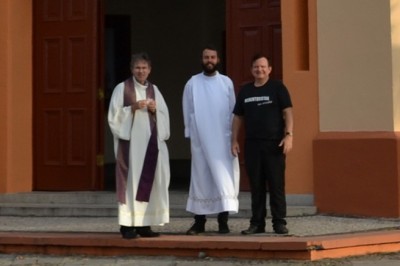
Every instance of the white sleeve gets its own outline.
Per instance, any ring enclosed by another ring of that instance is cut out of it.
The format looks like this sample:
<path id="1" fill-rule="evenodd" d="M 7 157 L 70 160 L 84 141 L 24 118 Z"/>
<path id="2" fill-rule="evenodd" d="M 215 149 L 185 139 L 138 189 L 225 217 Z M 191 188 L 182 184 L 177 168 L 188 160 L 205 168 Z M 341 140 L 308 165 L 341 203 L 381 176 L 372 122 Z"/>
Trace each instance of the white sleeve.
<path id="1" fill-rule="evenodd" d="M 190 133 L 191 117 L 193 117 L 194 111 L 193 101 L 192 84 L 192 79 L 186 83 L 183 94 L 182 104 L 183 108 L 184 126 L 184 135 L 186 138 L 190 138 Z"/>
<path id="2" fill-rule="evenodd" d="M 133 120 L 133 114 L 130 106 L 123 107 L 124 95 L 124 83 L 119 83 L 115 88 L 112 95 L 109 108 L 108 115 L 108 121 L 111 131 L 115 138 L 126 140 L 130 140 L 131 135 L 131 131 Z"/>
<path id="3" fill-rule="evenodd" d="M 156 107 L 157 129 L 158 137 L 161 141 L 165 141 L 169 139 L 170 135 L 170 128 L 169 113 L 168 108 L 164 99 L 161 93 L 155 85 L 154 86 L 155 93 Z"/>

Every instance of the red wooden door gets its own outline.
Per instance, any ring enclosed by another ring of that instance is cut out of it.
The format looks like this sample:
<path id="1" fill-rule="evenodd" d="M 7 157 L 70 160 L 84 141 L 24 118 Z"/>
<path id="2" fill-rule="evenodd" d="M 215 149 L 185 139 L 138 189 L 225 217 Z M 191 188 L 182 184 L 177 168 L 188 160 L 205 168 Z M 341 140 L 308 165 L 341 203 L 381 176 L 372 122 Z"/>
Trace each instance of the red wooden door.
<path id="1" fill-rule="evenodd" d="M 93 190 L 100 189 L 102 184 L 101 171 L 97 171 L 96 154 L 103 149 L 103 145 L 99 145 L 102 132 L 98 135 L 97 129 L 102 122 L 101 105 L 98 99 L 99 77 L 99 49 L 98 42 L 100 30 L 99 25 L 99 10 L 101 1 L 93 0 L 34 0 L 33 22 L 34 28 L 34 93 L 33 97 L 34 131 L 34 190 Z"/>
<path id="2" fill-rule="evenodd" d="M 282 79 L 282 38 L 281 29 L 280 0 L 231 0 L 226 2 L 227 34 L 226 46 L 227 52 L 227 73 L 232 79 L 235 85 L 237 92 L 243 84 L 253 80 L 250 70 L 251 60 L 254 54 L 259 53 L 265 54 L 271 59 L 272 65 L 272 69 L 271 78 Z M 243 153 L 240 154 L 241 174 L 241 190 L 249 190 L 248 180 L 244 170 L 244 166 Z M 243 143 L 243 134 L 241 134 L 241 143 Z"/>

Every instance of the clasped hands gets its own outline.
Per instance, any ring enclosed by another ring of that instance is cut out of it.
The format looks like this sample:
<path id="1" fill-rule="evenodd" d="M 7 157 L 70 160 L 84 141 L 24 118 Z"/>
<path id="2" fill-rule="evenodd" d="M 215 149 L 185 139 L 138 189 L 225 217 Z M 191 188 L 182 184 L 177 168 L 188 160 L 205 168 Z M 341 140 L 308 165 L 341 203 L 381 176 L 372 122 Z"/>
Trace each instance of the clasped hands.
<path id="1" fill-rule="evenodd" d="M 134 111 L 138 109 L 143 109 L 148 108 L 146 109 L 152 113 L 154 113 L 156 110 L 156 104 L 155 100 L 151 99 L 147 99 L 143 100 L 140 100 L 136 102 L 136 103 L 132 105 L 132 111 Z"/>

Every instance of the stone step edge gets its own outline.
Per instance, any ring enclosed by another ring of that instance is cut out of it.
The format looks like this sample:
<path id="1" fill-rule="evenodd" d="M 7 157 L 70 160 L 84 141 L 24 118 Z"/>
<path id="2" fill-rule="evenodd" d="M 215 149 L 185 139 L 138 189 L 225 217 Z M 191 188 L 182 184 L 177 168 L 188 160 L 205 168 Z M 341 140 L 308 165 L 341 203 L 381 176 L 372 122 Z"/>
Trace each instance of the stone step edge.
<path id="1" fill-rule="evenodd" d="M 79 209 L 80 208 L 91 208 L 96 209 L 96 208 L 100 209 L 105 208 L 114 208 L 116 209 L 118 207 L 117 203 L 113 204 L 82 204 L 60 203 L 45 203 L 47 204 L 39 203 L 0 203 L 0 208 L 5 208 L 3 207 L 12 208 L 10 207 L 19 208 L 66 208 L 66 207 Z M 301 205 L 290 205 L 286 207 L 289 208 L 308 208 L 312 209 L 316 208 L 315 206 Z M 187 204 L 170 204 L 170 208 L 185 208 Z M 240 206 L 239 204 L 239 209 L 250 209 L 250 205 L 245 204 L 241 204 Z M 269 209 L 269 207 L 266 208 Z"/>
<path id="2" fill-rule="evenodd" d="M 14 207 L 16 206 L 0 206 L 0 216 L 16 216 L 27 217 L 31 216 L 40 217 L 115 217 L 118 213 L 118 207 L 108 205 L 102 206 L 94 206 L 82 207 L 81 205 L 77 207 L 69 205 L 63 206 L 52 206 L 50 207 L 40 206 L 33 204 L 35 206 Z M 289 206 L 287 209 L 287 217 L 300 216 L 308 216 L 317 214 L 317 209 L 314 207 L 305 206 L 301 207 L 297 206 Z M 173 217 L 191 217 L 193 214 L 185 210 L 185 206 L 171 206 L 170 211 L 170 215 Z M 250 217 L 252 211 L 248 208 L 239 208 L 239 213 L 232 215 L 238 217 Z M 268 209 L 268 213 L 270 213 L 269 208 Z"/>
<path id="3" fill-rule="evenodd" d="M 24 193 L 0 194 L 0 204 L 7 203 L 14 203 L 29 204 L 33 202 L 43 204 L 113 204 L 117 202 L 116 200 L 115 193 L 111 192 L 38 192 L 22 192 Z M 312 195 L 300 194 L 290 194 L 286 196 L 287 204 L 295 206 L 314 206 L 314 199 Z M 170 193 L 170 203 L 177 204 L 186 204 L 188 193 L 180 191 L 174 191 Z M 250 204 L 251 198 L 249 192 L 240 192 L 238 199 L 241 204 Z"/>

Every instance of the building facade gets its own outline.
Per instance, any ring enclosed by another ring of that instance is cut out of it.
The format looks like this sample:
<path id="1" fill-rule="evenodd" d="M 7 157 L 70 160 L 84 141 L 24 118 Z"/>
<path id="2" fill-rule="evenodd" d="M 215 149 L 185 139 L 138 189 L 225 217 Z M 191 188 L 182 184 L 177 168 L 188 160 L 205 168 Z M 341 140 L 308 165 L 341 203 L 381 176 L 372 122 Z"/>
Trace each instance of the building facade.
<path id="1" fill-rule="evenodd" d="M 258 30 L 261 26 L 250 20 L 244 23 L 247 15 L 239 9 L 254 10 L 265 5 L 279 8 L 281 25 L 271 31 L 282 37 L 274 46 L 281 55 L 281 66 L 273 65 L 277 70 L 281 68 L 281 75 L 293 98 L 295 119 L 294 148 L 287 158 L 287 194 L 301 200 L 312 200 L 319 212 L 327 213 L 389 217 L 400 217 L 400 24 L 400 0 L 295 0 L 267 1 L 225 1 L 226 15 L 226 71 L 233 79 L 237 87 L 248 78 L 249 71 L 244 61 L 249 60 L 247 51 L 262 49 L 255 44 L 267 45 L 267 41 L 259 40 Z M 38 123 L 36 94 L 41 73 L 38 69 L 36 58 L 35 37 L 40 36 L 35 23 L 39 3 L 47 1 L 13 0 L 0 1 L 0 89 L 1 93 L 0 104 L 0 193 L 27 192 L 37 190 L 37 163 L 43 153 L 37 142 L 37 132 L 43 125 Z M 102 186 L 97 184 L 103 164 L 97 164 L 96 149 L 102 151 L 102 144 L 97 144 L 84 158 L 90 162 L 88 175 L 93 175 L 88 183 L 91 190 L 102 190 Z M 65 186 L 50 174 L 50 178 L 40 182 L 60 184 L 58 190 L 65 190 Z M 238 30 L 244 36 L 242 46 L 238 46 L 234 34 Z M 93 13 L 93 22 L 102 17 L 104 5 Z M 92 65 L 94 79 L 105 74 Z M 92 135 L 100 140 L 105 133 L 97 128 Z M 181 140 L 174 139 L 170 149 L 179 148 Z M 102 41 L 97 39 L 93 45 L 101 52 Z M 188 159 L 188 154 L 177 152 L 175 157 Z M 39 145 L 52 145 L 51 134 L 48 141 Z M 201 33 L 207 35 L 210 25 L 202 24 L 208 26 Z M 181 127 L 178 117 L 173 127 Z M 79 166 L 79 156 L 71 159 Z M 101 58 L 92 64 L 105 64 Z M 97 88 L 93 87 L 92 95 L 98 95 Z M 63 172 L 63 165 L 57 165 L 58 171 Z M 179 91 L 167 95 L 167 104 L 169 95 L 180 95 Z M 265 16 L 261 14 L 257 20 L 263 20 Z M 51 3 L 70 2 L 66 0 Z M 88 1 L 96 4 L 102 1 Z M 75 44 L 79 46 L 79 38 Z"/>

